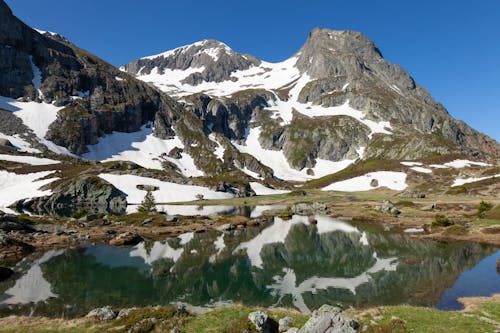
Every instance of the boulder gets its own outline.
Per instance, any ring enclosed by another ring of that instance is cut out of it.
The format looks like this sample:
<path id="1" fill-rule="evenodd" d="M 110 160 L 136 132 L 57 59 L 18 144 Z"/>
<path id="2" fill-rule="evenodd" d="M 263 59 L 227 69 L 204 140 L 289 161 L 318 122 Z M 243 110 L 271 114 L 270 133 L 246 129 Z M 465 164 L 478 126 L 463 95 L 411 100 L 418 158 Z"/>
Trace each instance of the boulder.
<path id="1" fill-rule="evenodd" d="M 133 307 L 131 308 L 129 308 L 121 309 L 118 314 L 116 318 L 117 320 L 123 317 L 128 315 L 131 312 L 137 309 L 138 308 Z"/>
<path id="2" fill-rule="evenodd" d="M 344 313 L 340 308 L 328 305 L 323 305 L 318 310 L 314 311 L 309 319 L 300 330 L 297 331 L 300 333 L 328 333 L 332 332 L 339 333 L 356 333 L 359 326 L 358 322 L 354 320 Z"/>
<path id="3" fill-rule="evenodd" d="M 401 212 L 392 202 L 388 200 L 384 200 L 382 204 L 379 206 L 378 206 L 374 208 L 385 213 L 390 214 L 396 216 L 400 214 Z"/>
<path id="4" fill-rule="evenodd" d="M 27 201 L 18 201 L 15 206 L 19 209 L 25 209 L 41 215 L 47 214 L 64 215 L 69 215 L 83 208 L 89 212 L 89 218 L 92 218 L 95 213 L 104 213 L 121 214 L 125 213 L 127 204 L 126 195 L 111 184 L 96 176 L 88 175 L 77 177 L 68 184 L 64 184 L 54 190 L 52 195 L 43 197 L 34 198 Z"/>
<path id="5" fill-rule="evenodd" d="M 10 214 L 5 214 L 0 216 L 0 230 L 1 230 L 5 232 L 17 231 L 26 232 L 34 232 L 35 230 L 33 227 L 27 224 L 20 221 L 19 222 L 18 216 Z"/>
<path id="6" fill-rule="evenodd" d="M 248 318 L 255 326 L 257 330 L 262 331 L 263 331 L 266 326 L 268 320 L 268 316 L 267 313 L 260 311 L 256 311 L 249 313 Z"/>
<path id="7" fill-rule="evenodd" d="M 437 206 L 434 202 L 433 204 L 424 206 L 421 209 L 421 210 L 426 211 L 432 211 L 436 209 L 437 207 Z"/>
<path id="8" fill-rule="evenodd" d="M 122 233 L 110 240 L 109 244 L 113 246 L 131 245 L 135 245 L 143 241 L 142 237 L 136 233 L 130 232 L 125 232 L 123 233 Z"/>
<path id="9" fill-rule="evenodd" d="M 279 332 L 288 332 L 293 324 L 294 323 L 294 319 L 291 317 L 287 316 L 279 320 L 278 325 L 279 323 Z"/>
<path id="10" fill-rule="evenodd" d="M 87 318 L 91 318 L 96 319 L 102 322 L 104 322 L 112 320 L 116 318 L 116 314 L 112 309 L 110 306 L 105 306 L 105 307 L 93 309 L 86 316 Z"/>

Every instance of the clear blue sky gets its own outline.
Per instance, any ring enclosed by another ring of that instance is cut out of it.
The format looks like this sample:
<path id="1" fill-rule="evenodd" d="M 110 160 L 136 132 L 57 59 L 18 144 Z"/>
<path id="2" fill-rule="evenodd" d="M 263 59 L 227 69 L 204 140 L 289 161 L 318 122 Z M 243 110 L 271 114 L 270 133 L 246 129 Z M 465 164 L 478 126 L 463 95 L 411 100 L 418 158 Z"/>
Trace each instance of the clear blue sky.
<path id="1" fill-rule="evenodd" d="M 362 0 L 358 1 L 348 0 L 266 0 L 241 1 L 235 0 L 192 0 L 172 1 L 148 0 L 6 0 L 16 15 L 31 26 L 60 33 L 79 46 L 88 50 L 115 65 L 120 65 L 143 56 L 154 54 L 202 39 L 211 38 L 221 40 L 237 51 L 251 54 L 267 61 L 280 61 L 295 53 L 304 42 L 310 30 L 317 26 L 339 30 L 350 29 L 362 32 L 374 41 L 388 60 L 401 65 L 457 118 L 500 141 L 500 0 L 447 0 Z"/>

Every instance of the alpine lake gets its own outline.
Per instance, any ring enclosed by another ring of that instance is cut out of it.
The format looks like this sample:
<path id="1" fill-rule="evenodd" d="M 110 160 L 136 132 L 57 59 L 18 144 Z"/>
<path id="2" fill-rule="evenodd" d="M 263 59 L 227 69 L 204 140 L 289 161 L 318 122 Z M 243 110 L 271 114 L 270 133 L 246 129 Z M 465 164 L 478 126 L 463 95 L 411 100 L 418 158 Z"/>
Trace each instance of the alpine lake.
<path id="1" fill-rule="evenodd" d="M 254 306 L 294 308 L 306 313 L 326 303 L 363 308 L 379 305 L 406 304 L 433 307 L 446 310 L 456 310 L 462 308 L 456 298 L 467 296 L 487 296 L 500 292 L 500 275 L 496 270 L 496 261 L 500 256 L 498 249 L 474 243 L 439 242 L 413 237 L 410 233 L 395 232 L 378 225 L 348 222 L 325 216 L 294 216 L 288 221 L 276 216 L 261 226 L 230 230 L 210 230 L 199 233 L 187 233 L 161 241 L 146 241 L 132 247 L 117 247 L 95 244 L 85 244 L 75 248 L 52 250 L 26 258 L 15 266 L 16 278 L 0 283 L 0 315 L 21 314 L 72 317 L 83 315 L 93 308 L 109 305 L 122 308 L 155 305 L 182 304 L 193 310 L 228 304 L 242 304 Z M 177 206 L 176 214 L 244 214 L 254 218 L 269 206 L 240 209 L 225 207 L 196 209 L 190 206 Z"/>

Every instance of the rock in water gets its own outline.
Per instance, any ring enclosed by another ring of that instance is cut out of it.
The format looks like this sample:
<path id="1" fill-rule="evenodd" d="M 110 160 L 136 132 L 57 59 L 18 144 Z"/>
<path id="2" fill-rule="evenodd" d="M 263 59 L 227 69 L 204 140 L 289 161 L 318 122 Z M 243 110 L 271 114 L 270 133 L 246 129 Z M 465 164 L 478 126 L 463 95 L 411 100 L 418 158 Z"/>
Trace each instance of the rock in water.
<path id="1" fill-rule="evenodd" d="M 139 234 L 131 232 L 125 232 L 120 234 L 114 238 L 108 243 L 113 246 L 131 245 L 135 245 L 143 241 L 143 239 Z"/>
<path id="2" fill-rule="evenodd" d="M 114 312 L 110 306 L 105 306 L 105 307 L 93 309 L 86 316 L 86 317 L 96 319 L 102 322 L 113 320 L 116 316 L 115 312 Z"/>

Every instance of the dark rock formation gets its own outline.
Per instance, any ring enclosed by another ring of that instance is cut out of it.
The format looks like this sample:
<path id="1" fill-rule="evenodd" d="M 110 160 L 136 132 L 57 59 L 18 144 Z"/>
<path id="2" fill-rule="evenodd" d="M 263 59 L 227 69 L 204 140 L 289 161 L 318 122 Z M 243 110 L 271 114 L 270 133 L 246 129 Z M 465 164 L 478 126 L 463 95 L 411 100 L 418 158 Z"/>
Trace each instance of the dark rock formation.
<path id="1" fill-rule="evenodd" d="M 54 190 L 54 194 L 44 197 L 36 198 L 15 203 L 18 210 L 26 209 L 41 214 L 69 215 L 83 208 L 92 213 L 104 213 L 121 214 L 125 213 L 127 203 L 125 194 L 117 189 L 112 185 L 104 180 L 95 176 L 82 176 L 75 179 L 68 184 L 61 185 L 58 189 Z"/>

